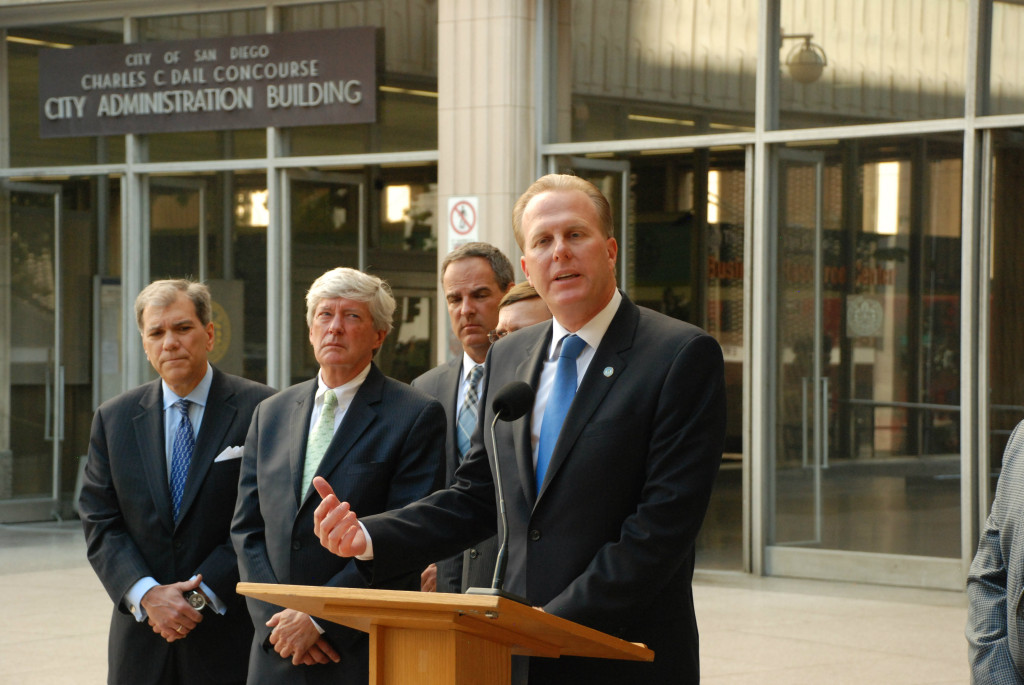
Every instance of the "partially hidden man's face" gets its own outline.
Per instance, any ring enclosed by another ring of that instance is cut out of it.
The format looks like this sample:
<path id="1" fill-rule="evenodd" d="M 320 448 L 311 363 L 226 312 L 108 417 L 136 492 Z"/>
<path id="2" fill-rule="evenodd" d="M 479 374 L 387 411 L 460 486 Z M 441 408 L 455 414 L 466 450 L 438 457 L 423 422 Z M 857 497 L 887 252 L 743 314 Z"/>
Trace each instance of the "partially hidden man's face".
<path id="1" fill-rule="evenodd" d="M 615 288 L 615 265 L 617 246 L 615 239 L 606 236 L 594 205 L 581 190 L 544 192 L 531 199 L 525 209 L 522 219 L 524 242 L 523 271 L 555 317 L 566 326 L 571 318 L 588 322 L 610 299 Z"/>
<path id="2" fill-rule="evenodd" d="M 443 274 L 442 283 L 453 332 L 458 338 L 465 352 L 477 362 L 482 362 L 489 347 L 488 333 L 497 326 L 499 304 L 506 291 L 500 288 L 488 260 L 482 257 L 467 257 L 450 263 Z"/>
<path id="3" fill-rule="evenodd" d="M 382 345 L 387 332 L 375 329 L 368 303 L 344 298 L 322 299 L 316 306 L 308 334 L 315 356 L 322 369 L 325 382 L 331 387 L 336 387 L 355 377 L 372 359 L 374 352 Z"/>
<path id="4" fill-rule="evenodd" d="M 162 379 L 179 395 L 187 394 L 196 386 L 206 373 L 208 354 L 214 347 L 214 326 L 212 322 L 202 326 L 193 303 L 184 293 L 179 293 L 176 299 L 165 307 L 150 305 L 143 310 L 142 323 L 142 339 L 147 358 Z"/>
<path id="5" fill-rule="evenodd" d="M 499 310 L 498 323 L 495 331 L 502 336 L 520 329 L 551 318 L 551 314 L 541 297 L 529 297 L 504 306 Z"/>

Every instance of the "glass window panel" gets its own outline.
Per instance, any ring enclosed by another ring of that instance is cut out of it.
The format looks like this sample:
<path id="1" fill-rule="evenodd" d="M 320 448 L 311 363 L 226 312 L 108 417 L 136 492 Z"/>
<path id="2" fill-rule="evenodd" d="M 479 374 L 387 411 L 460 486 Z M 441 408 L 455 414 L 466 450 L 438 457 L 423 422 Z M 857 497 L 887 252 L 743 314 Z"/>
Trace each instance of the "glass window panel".
<path id="1" fill-rule="evenodd" d="M 207 281 L 214 299 L 214 322 L 218 338 L 209 360 L 223 371 L 266 382 L 267 241 L 266 232 L 269 219 L 266 203 L 267 193 L 265 173 L 218 172 L 183 176 L 153 176 L 149 178 L 150 273 L 151 279 L 187 277 Z"/>
<path id="2" fill-rule="evenodd" d="M 856 140 L 777 149 L 779 194 L 778 235 L 776 440 L 773 480 L 773 522 L 769 543 L 829 549 L 958 558 L 960 554 L 960 455 L 959 420 L 961 149 L 960 136 L 904 139 Z"/>
<path id="3" fill-rule="evenodd" d="M 318 368 L 308 337 L 304 297 L 313 280 L 334 267 L 358 268 L 365 263 L 365 270 L 388 281 L 397 300 L 393 329 L 374 360 L 386 375 L 408 382 L 434 366 L 438 231 L 436 166 L 373 167 L 348 170 L 295 171 L 288 174 L 286 191 L 289 195 L 291 243 L 291 365 L 292 383 L 315 376 Z"/>
<path id="4" fill-rule="evenodd" d="M 196 160 L 261 158 L 266 156 L 266 131 L 261 128 L 240 130 L 184 132 L 148 134 L 144 136 L 144 157 L 151 162 L 167 162 Z M 265 9 L 253 9 L 239 11 L 181 15 L 139 19 L 139 43 L 174 40 L 185 40 L 266 33 Z"/>
<path id="5" fill-rule="evenodd" d="M 780 70 L 780 125 L 781 129 L 956 117 L 964 115 L 965 72 L 968 22 L 966 0 L 931 0 L 927 2 L 893 2 L 889 0 L 865 0 L 853 3 L 842 0 L 782 0 L 780 5 L 782 44 L 779 54 Z"/>
<path id="6" fill-rule="evenodd" d="M 641 2 L 563 0 L 559 4 L 556 67 L 551 95 L 556 113 L 552 137 L 555 142 L 606 140 L 677 136 L 750 129 L 754 123 L 755 75 L 758 9 L 755 0 L 656 0 Z"/>
<path id="7" fill-rule="evenodd" d="M 28 28 L 9 29 L 6 38 L 10 103 L 9 131 L 11 166 L 17 167 L 101 163 L 118 163 L 124 161 L 124 145 L 122 136 L 41 138 L 39 127 L 39 79 L 38 56 L 43 49 L 64 49 L 72 47 L 105 44 L 121 44 L 123 40 L 121 19 L 112 21 Z"/>
<path id="8" fill-rule="evenodd" d="M 990 47 L 990 69 L 987 105 L 984 109 L 983 114 L 1010 114 L 1024 112 L 1024 50 L 1021 39 L 1024 34 L 1024 6 L 1018 0 L 994 1 L 991 6 L 991 35 L 989 41 L 982 41 L 982 45 Z"/>
<path id="9" fill-rule="evenodd" d="M 357 1 L 281 8 L 281 25 L 283 31 L 370 26 L 380 27 L 384 49 L 378 87 L 378 123 L 338 126 L 296 127 L 288 129 L 290 155 L 352 154 L 437 149 L 437 3 L 429 0 L 411 0 L 403 4 L 403 11 L 388 11 L 388 4 L 379 0 Z"/>
<path id="10" fill-rule="evenodd" d="M 1002 464 L 1002 454 L 1011 431 L 1024 417 L 1024 356 L 1019 352 L 1024 326 L 1024 273 L 1020 268 L 1024 255 L 1024 198 L 1019 191 L 1024 180 L 1024 129 L 993 130 L 992 191 L 990 202 L 992 220 L 990 245 L 988 343 L 990 400 L 988 421 L 989 427 L 988 445 L 991 469 L 989 482 L 990 496 L 994 496 L 995 487 Z"/>

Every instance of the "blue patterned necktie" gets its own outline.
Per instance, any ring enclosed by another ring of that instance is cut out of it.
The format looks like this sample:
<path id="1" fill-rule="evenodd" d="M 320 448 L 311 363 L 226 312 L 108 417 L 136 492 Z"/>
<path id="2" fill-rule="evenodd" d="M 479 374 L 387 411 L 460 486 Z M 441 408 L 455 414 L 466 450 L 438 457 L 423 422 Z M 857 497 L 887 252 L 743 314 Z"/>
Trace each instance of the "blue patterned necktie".
<path id="1" fill-rule="evenodd" d="M 195 444 L 193 429 L 189 416 L 189 406 L 191 402 L 187 400 L 179 400 L 173 404 L 180 412 L 181 418 L 174 435 L 172 446 L 170 487 L 172 499 L 174 522 L 178 521 L 183 493 L 189 470 Z"/>
<path id="2" fill-rule="evenodd" d="M 469 449 L 471 437 L 477 425 L 477 421 L 479 398 L 479 382 L 483 372 L 483 365 L 475 365 L 470 371 L 467 381 L 468 385 L 464 402 L 458 416 L 457 425 L 457 442 L 460 464 Z"/>
<path id="3" fill-rule="evenodd" d="M 316 424 L 310 434 L 308 439 L 303 470 L 302 487 L 301 492 L 303 496 L 307 492 L 328 447 L 333 438 L 335 418 L 338 401 L 336 392 L 332 389 L 328 389 L 324 396 L 323 408 Z"/>
<path id="4" fill-rule="evenodd" d="M 577 359 L 586 345 L 585 341 L 573 333 L 563 338 L 557 364 L 555 379 L 543 415 L 539 440 L 536 473 L 536 493 L 540 492 L 552 454 L 566 416 L 577 389 Z"/>

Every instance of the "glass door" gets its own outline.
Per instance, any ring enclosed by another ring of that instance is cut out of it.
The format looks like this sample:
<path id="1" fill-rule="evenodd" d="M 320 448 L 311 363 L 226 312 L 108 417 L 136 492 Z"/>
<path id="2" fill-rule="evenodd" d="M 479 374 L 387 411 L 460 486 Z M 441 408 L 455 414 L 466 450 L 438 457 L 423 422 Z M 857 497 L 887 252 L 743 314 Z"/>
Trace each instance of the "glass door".
<path id="1" fill-rule="evenodd" d="M 328 270 L 338 267 L 356 268 L 388 281 L 397 303 L 392 329 L 374 360 L 384 374 L 407 383 L 434 366 L 434 314 L 437 277 L 436 246 L 436 171 L 432 168 L 369 169 L 364 173 L 327 170 L 290 170 L 282 172 L 285 201 L 282 208 L 286 226 L 288 302 L 288 371 L 292 384 L 316 375 L 318 366 L 309 343 L 304 296 L 314 280 Z"/>
<path id="2" fill-rule="evenodd" d="M 822 470 L 828 467 L 827 403 L 829 396 L 827 365 L 830 360 L 831 343 L 824 329 L 824 234 L 822 222 L 824 156 L 818 153 L 781 150 L 776 161 L 779 188 L 779 267 L 777 296 L 780 334 L 778 368 L 777 427 L 778 444 L 774 469 L 771 473 L 771 490 L 777 503 L 773 520 L 774 544 L 820 544 L 822 537 Z"/>
<path id="3" fill-rule="evenodd" d="M 776 315 L 774 437 L 769 483 L 770 504 L 766 564 L 769 573 L 899 583 L 916 576 L 937 587 L 960 586 L 960 412 L 959 397 L 961 214 L 960 140 L 918 137 L 833 141 L 777 149 L 775 159 L 778 190 L 775 238 L 776 258 L 774 309 Z M 855 556 L 841 561 L 836 551 Z"/>
<path id="4" fill-rule="evenodd" d="M 306 319 L 305 295 L 314 280 L 328 270 L 338 267 L 363 268 L 365 247 L 365 190 L 362 175 L 350 173 L 290 170 L 282 173 L 285 181 L 286 199 L 283 209 L 288 228 L 286 243 L 290 245 L 290 260 L 287 267 L 290 296 L 286 315 L 291 332 L 289 339 L 290 353 L 289 382 L 294 383 L 314 377 L 318 368 L 309 340 Z"/>
<path id="5" fill-rule="evenodd" d="M 52 185 L 4 182 L 1 189 L 5 211 L 4 241 L 10 248 L 9 264 L 0 267 L 3 282 L 10 295 L 1 305 L 8 310 L 5 338 L 6 362 L 0 369 L 7 374 L 9 396 L 0 400 L 6 407 L 7 423 L 0 428 L 6 436 L 0 445 L 0 521 L 36 520 L 61 517 L 61 449 L 65 434 L 64 362 L 62 356 L 62 289 L 61 246 L 62 240 L 61 187 Z"/>

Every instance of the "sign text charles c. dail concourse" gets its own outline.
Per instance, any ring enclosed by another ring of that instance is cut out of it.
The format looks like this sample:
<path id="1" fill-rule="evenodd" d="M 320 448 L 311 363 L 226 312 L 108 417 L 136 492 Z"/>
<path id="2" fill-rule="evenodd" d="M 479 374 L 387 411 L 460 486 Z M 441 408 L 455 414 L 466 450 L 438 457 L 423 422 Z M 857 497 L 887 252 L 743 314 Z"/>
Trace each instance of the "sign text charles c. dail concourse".
<path id="1" fill-rule="evenodd" d="M 206 39 L 51 49 L 41 51 L 39 84 L 40 130 L 42 137 L 62 137 L 360 123 L 376 122 L 378 28 L 361 27 Z"/>

